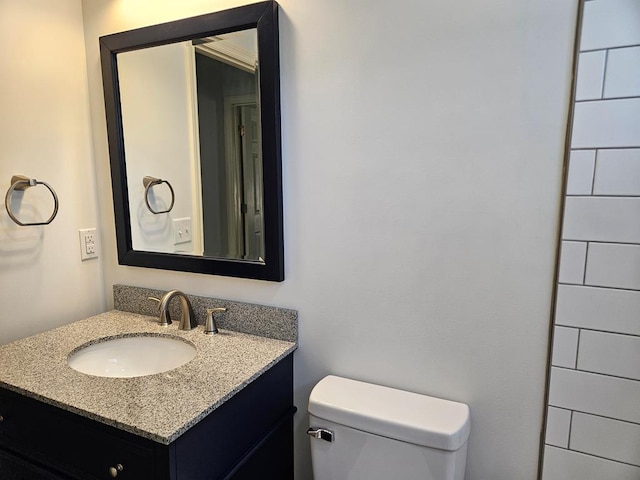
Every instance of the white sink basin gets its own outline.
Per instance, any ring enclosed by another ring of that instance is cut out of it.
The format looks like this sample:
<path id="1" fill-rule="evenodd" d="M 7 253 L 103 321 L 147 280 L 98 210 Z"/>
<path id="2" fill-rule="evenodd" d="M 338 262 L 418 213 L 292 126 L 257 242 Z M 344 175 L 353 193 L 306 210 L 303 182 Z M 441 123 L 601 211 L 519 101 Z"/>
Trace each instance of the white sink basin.
<path id="1" fill-rule="evenodd" d="M 108 339 L 84 347 L 69 356 L 68 363 L 70 367 L 80 372 L 91 375 L 105 377 L 135 377 L 161 373 L 182 366 L 194 358 L 196 354 L 195 346 L 179 338 L 166 336 L 133 336 Z"/>

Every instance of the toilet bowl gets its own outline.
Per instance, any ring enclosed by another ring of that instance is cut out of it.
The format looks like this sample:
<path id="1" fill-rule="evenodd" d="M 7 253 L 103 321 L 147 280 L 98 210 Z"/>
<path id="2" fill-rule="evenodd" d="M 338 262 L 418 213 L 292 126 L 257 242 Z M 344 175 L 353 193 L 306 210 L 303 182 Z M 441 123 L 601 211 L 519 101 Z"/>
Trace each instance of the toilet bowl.
<path id="1" fill-rule="evenodd" d="M 467 441 L 470 432 L 469 407 L 464 404 L 335 376 L 327 376 L 312 389 L 309 402 L 311 449 L 314 480 L 463 480 L 466 465 Z"/>

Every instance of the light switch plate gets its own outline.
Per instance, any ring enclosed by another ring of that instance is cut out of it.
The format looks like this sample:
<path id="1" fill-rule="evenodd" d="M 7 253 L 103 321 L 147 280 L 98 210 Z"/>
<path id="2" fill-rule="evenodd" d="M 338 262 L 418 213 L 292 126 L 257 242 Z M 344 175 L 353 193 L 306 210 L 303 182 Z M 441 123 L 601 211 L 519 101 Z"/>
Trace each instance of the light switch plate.
<path id="1" fill-rule="evenodd" d="M 173 219 L 173 236 L 175 245 L 185 243 L 192 242 L 191 220 L 190 216 L 185 218 Z"/>

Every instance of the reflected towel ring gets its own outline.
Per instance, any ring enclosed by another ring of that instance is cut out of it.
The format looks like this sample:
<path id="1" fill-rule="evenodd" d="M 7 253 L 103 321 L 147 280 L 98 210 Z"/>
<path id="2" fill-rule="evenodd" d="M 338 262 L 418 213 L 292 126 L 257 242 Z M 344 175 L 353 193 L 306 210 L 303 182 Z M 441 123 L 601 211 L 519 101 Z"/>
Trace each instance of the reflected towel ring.
<path id="1" fill-rule="evenodd" d="M 145 188 L 144 197 L 145 203 L 150 212 L 154 214 L 158 214 L 167 213 L 171 211 L 174 205 L 175 200 L 175 196 L 174 191 L 171 185 L 168 181 L 153 177 L 149 176 L 145 176 L 142 183 Z M 155 211 L 151 206 L 148 199 L 149 192 L 152 186 L 161 184 L 166 183 L 169 188 L 171 192 L 171 202 L 169 207 L 167 210 L 159 211 Z"/>
<path id="2" fill-rule="evenodd" d="M 5 208 L 10 218 L 17 224 L 21 226 L 32 226 L 47 225 L 51 223 L 58 213 L 59 201 L 56 193 L 52 187 L 47 183 L 21 175 L 14 175 L 11 179 L 11 186 L 5 196 Z M 14 190 L 24 191 L 26 189 L 38 185 L 44 185 L 49 190 L 53 197 L 54 201 L 54 209 L 49 219 L 43 222 L 25 223 L 21 222 L 12 212 L 11 199 Z"/>

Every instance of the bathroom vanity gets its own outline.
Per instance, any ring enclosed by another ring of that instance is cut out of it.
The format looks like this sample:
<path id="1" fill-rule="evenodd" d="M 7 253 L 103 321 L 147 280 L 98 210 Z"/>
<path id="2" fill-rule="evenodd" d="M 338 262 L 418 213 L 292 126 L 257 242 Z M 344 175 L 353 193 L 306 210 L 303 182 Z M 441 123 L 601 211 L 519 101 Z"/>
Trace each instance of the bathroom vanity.
<path id="1" fill-rule="evenodd" d="M 190 331 L 179 331 L 175 322 L 168 327 L 159 327 L 157 318 L 114 310 L 0 347 L 0 479 L 70 479 L 85 480 L 119 478 L 141 480 L 256 479 L 268 472 L 270 478 L 293 479 L 292 417 L 295 410 L 292 400 L 292 355 L 297 343 L 222 329 L 218 335 L 204 335 L 202 326 Z M 159 374 L 130 378 L 110 378 L 87 375 L 71 369 L 66 362 L 69 353 L 97 340 L 124 335 L 167 335 L 179 337 L 197 348 L 196 357 L 184 366 Z"/>

